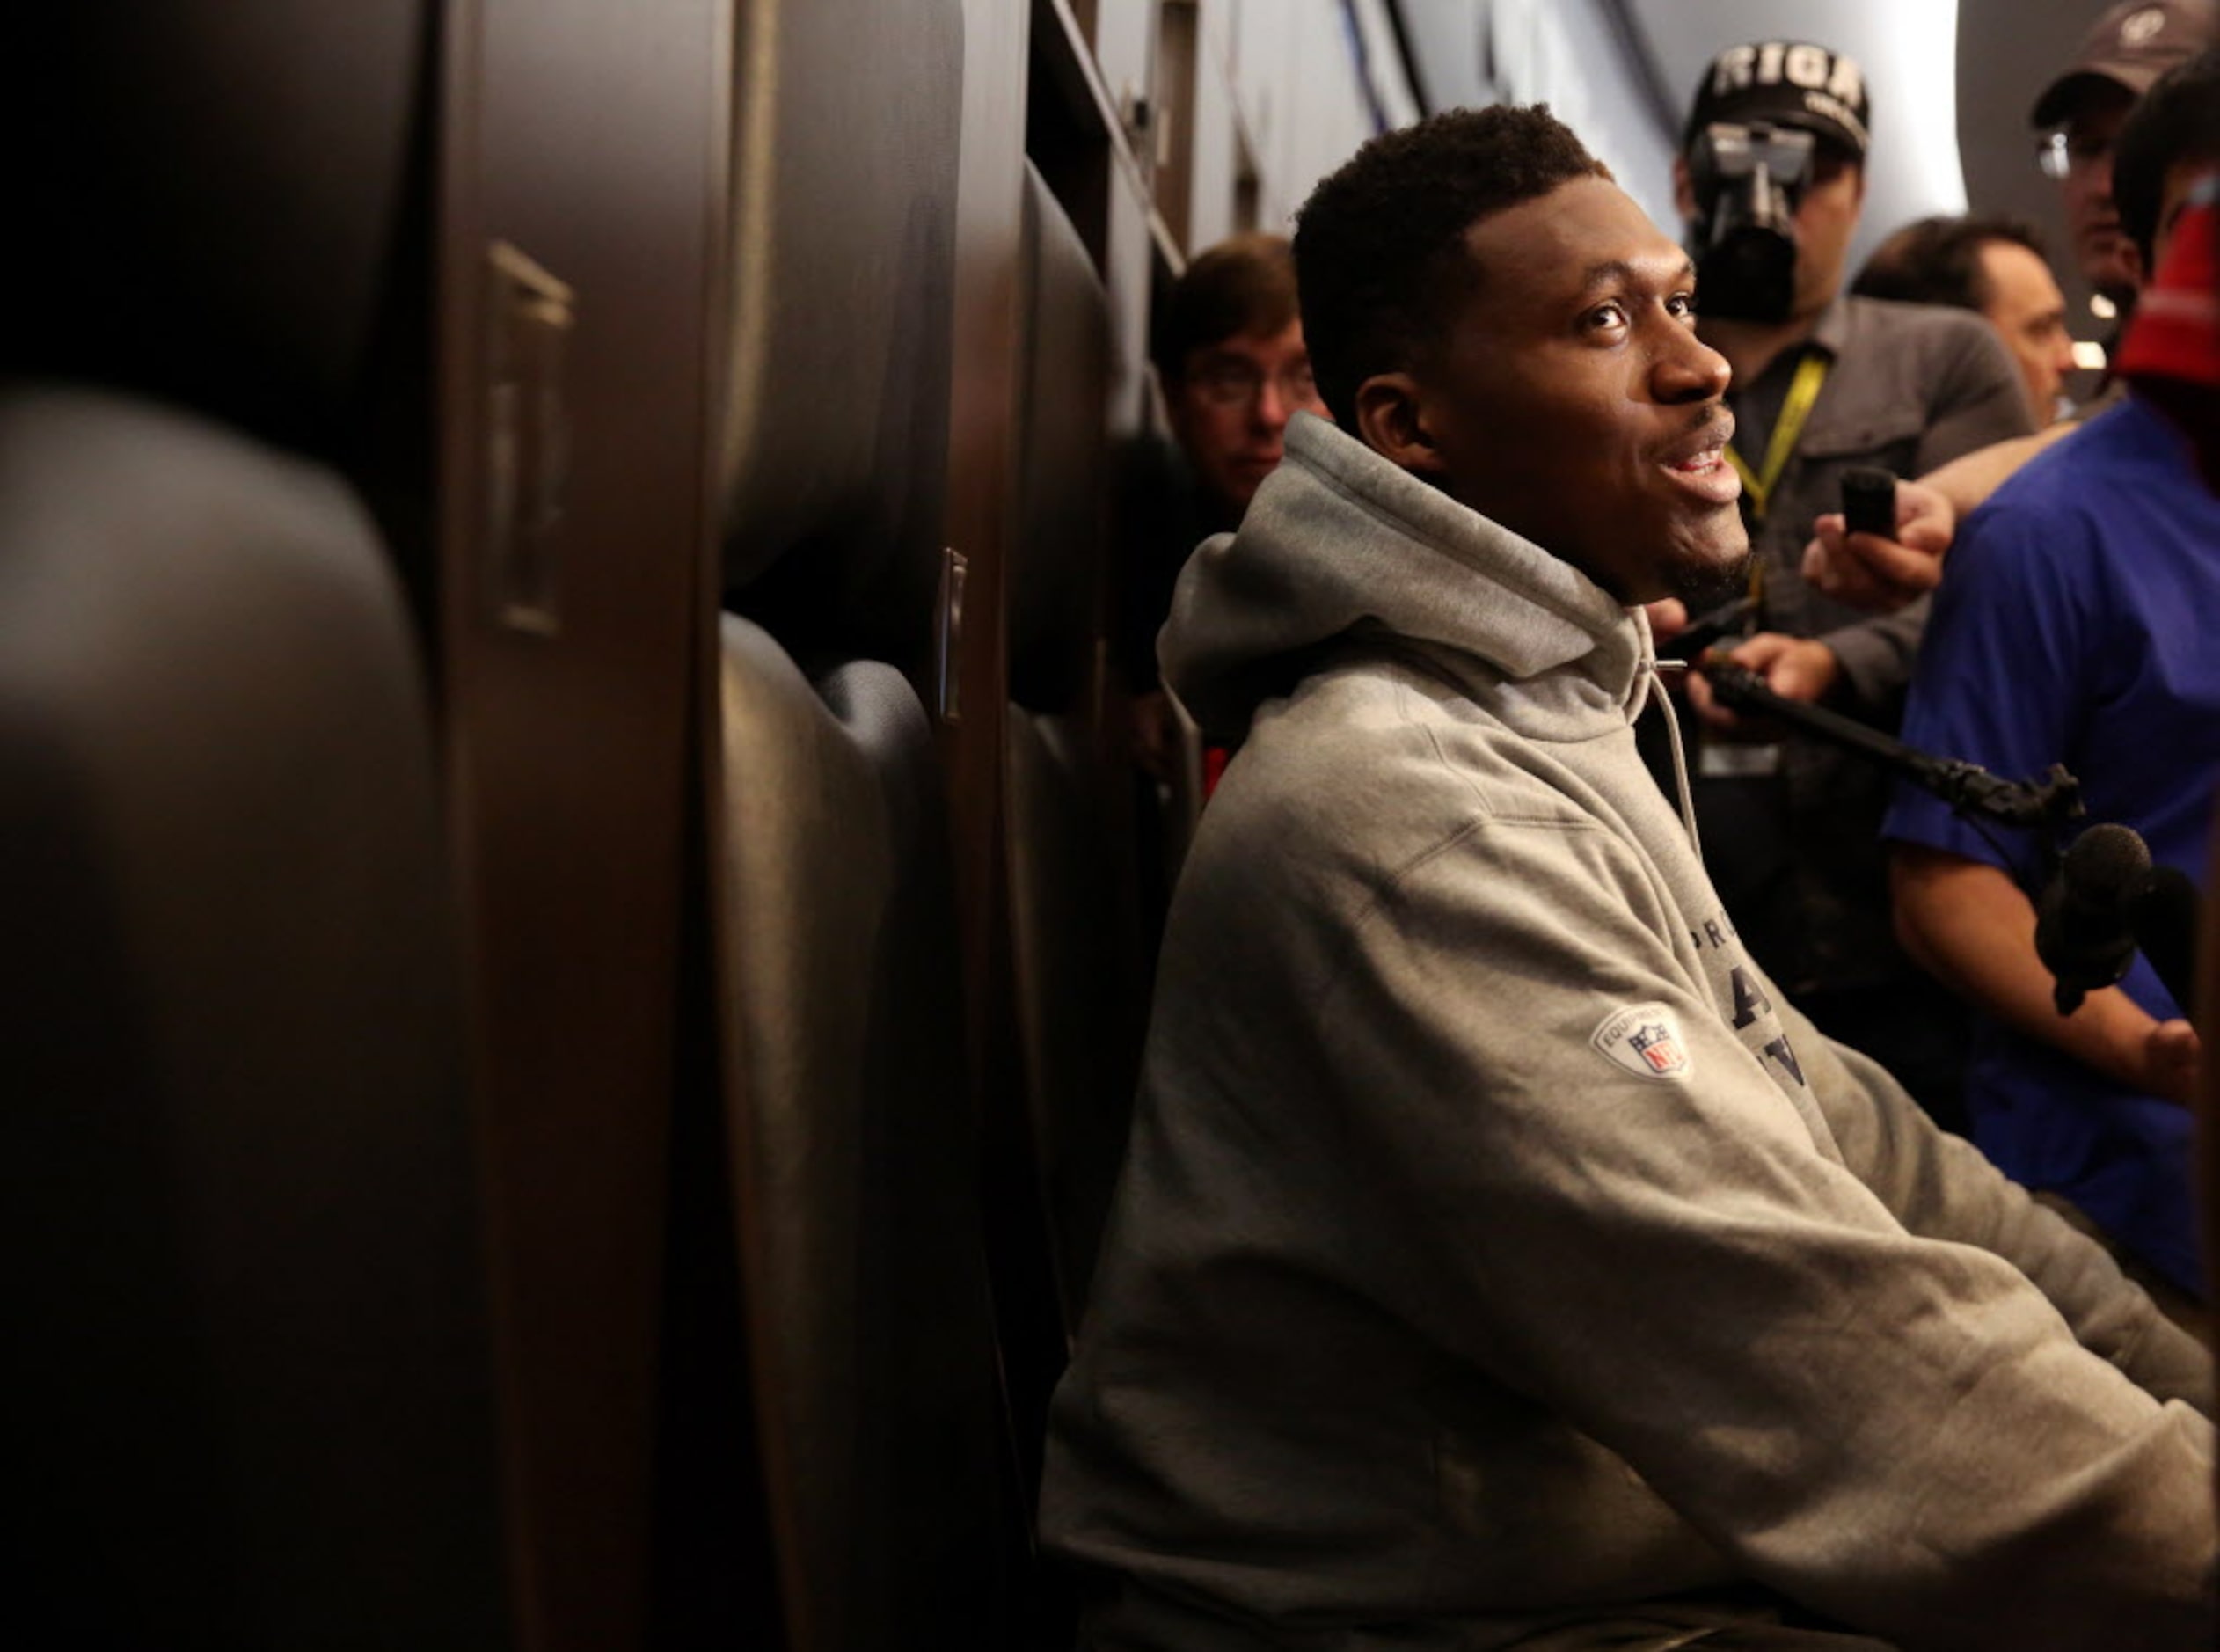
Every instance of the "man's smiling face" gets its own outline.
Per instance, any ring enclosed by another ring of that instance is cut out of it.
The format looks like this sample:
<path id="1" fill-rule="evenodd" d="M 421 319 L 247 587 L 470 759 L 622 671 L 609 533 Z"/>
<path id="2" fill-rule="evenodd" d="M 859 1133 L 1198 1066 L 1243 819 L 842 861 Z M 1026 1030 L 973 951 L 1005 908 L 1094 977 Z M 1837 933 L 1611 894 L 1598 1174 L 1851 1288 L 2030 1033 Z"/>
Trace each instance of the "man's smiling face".
<path id="1" fill-rule="evenodd" d="M 1749 542 L 1737 505 L 1740 480 L 1722 453 L 1734 425 L 1723 404 L 1729 369 L 1694 333 L 1694 274 L 1686 256 L 1615 183 L 1584 177 L 1475 223 L 1464 239 L 1477 274 L 1431 359 L 1393 378 L 1406 387 L 1410 445 L 1380 447 L 1399 464 L 1432 475 L 1456 498 L 1583 570 L 1622 602 L 1708 592 L 1747 562 Z"/>

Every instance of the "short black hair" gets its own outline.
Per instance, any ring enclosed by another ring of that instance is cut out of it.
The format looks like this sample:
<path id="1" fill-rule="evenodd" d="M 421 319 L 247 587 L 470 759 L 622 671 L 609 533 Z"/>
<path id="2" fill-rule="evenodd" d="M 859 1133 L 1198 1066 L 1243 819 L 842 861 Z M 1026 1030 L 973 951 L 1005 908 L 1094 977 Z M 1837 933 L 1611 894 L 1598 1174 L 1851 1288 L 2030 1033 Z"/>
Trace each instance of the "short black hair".
<path id="1" fill-rule="evenodd" d="M 1448 329 L 1456 304 L 1471 293 L 1480 276 L 1463 238 L 1475 223 L 1583 178 L 1611 179 L 1610 172 L 1544 104 L 1449 111 L 1372 140 L 1318 186 L 1298 215 L 1295 250 L 1305 339 L 1322 398 L 1338 421 L 1354 430 L 1355 390 L 1372 375 L 1406 369 L 1438 343 Z"/>
<path id="2" fill-rule="evenodd" d="M 1850 289 L 1856 296 L 1982 311 L 1993 295 L 1980 256 L 1984 246 L 2000 242 L 2021 246 L 2048 261 L 2040 233 L 2026 221 L 1997 215 L 1936 215 L 1910 223 L 1891 234 L 1870 257 Z"/>
<path id="3" fill-rule="evenodd" d="M 2166 176 L 2177 164 L 2220 162 L 2220 51 L 2209 49 L 2163 75 L 2135 106 L 2122 127 L 2114 150 L 2113 194 L 2121 226 L 2141 252 L 2146 278 L 2151 275 Z"/>
<path id="4" fill-rule="evenodd" d="M 1291 245 L 1285 237 L 1251 231 L 1218 243 L 1195 258 L 1171 287 L 1151 316 L 1150 357 L 1167 384 L 1179 381 L 1191 352 L 1251 333 L 1277 334 L 1299 318 L 1296 282 Z"/>

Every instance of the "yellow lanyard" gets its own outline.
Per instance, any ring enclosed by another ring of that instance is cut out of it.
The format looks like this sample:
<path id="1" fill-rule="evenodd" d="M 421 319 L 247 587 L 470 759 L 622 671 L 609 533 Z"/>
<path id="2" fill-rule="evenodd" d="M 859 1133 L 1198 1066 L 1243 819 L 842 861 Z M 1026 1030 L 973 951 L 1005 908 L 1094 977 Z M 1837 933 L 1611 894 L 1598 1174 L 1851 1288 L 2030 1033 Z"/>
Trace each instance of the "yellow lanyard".
<path id="1" fill-rule="evenodd" d="M 1800 361 L 1770 436 L 1762 474 L 1755 473 L 1730 442 L 1725 453 L 1742 479 L 1749 514 L 1755 523 L 1764 521 L 1771 489 L 1778 484 L 1829 369 L 1827 355 L 1808 350 Z"/>

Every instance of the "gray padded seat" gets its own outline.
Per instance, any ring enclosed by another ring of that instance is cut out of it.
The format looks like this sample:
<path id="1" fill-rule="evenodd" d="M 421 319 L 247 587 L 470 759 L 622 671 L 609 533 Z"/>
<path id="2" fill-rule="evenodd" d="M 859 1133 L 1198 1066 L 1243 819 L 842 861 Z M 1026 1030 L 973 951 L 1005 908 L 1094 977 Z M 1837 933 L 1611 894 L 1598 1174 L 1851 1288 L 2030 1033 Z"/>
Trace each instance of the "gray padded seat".
<path id="1" fill-rule="evenodd" d="M 383 552 L 351 495 L 327 475 L 179 413 L 103 393 L 18 388 L 0 396 L 0 1316 L 7 1326 L 8 1627 L 17 1645 L 87 1648 L 495 1648 L 507 1644 L 498 1458 L 459 1003 L 457 949 L 420 669 Z"/>
<path id="2" fill-rule="evenodd" d="M 727 434 L 721 461 L 727 605 L 754 618 L 794 649 L 889 661 L 922 684 L 929 671 L 947 467 L 963 16 L 961 0 L 748 0 L 738 8 L 740 81 L 733 167 L 735 214 Z"/>
<path id="3" fill-rule="evenodd" d="M 998 1371 L 980 1196 L 981 1132 L 969 1077 L 953 859 L 934 737 L 917 691 L 931 678 L 948 460 L 963 0 L 749 0 L 737 10 L 730 334 L 719 471 L 725 616 L 711 830 L 719 1032 L 756 1426 L 789 1647 L 798 1652 L 1011 1644 L 1006 1630 L 1022 1531 Z"/>
<path id="4" fill-rule="evenodd" d="M 807 677 L 774 640 L 747 619 L 723 620 L 721 790 L 716 925 L 734 1195 L 762 1441 L 790 1642 L 798 1650 L 994 1645 L 1012 1518 L 1003 1502 L 1006 1458 L 977 1193 L 976 1129 L 967 1088 L 946 829 L 930 727 L 912 689 L 890 666 L 850 661 Z"/>
<path id="5" fill-rule="evenodd" d="M 1125 780 L 1113 775 L 1099 721 L 1099 641 L 1106 621 L 1109 328 L 1106 295 L 1079 236 L 1038 174 L 1028 165 L 1025 214 L 1026 337 L 1018 525 L 1010 567 L 1005 797 L 1015 986 L 1028 1107 L 1066 1333 L 1075 1329 L 1122 1151 L 1138 1059 L 1140 970 Z"/>

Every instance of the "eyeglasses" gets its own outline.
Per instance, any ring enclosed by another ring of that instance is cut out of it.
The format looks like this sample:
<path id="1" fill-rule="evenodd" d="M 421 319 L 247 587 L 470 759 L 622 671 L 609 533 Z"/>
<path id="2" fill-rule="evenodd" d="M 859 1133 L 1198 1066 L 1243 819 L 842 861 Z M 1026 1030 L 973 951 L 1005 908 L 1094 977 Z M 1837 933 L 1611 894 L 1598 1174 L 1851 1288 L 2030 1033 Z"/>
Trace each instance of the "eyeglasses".
<path id="1" fill-rule="evenodd" d="M 2109 158 L 2113 149 L 2111 138 L 2085 133 L 2076 134 L 2070 127 L 2059 127 L 2040 135 L 2035 145 L 2038 167 L 2046 177 L 2061 182 L 2073 173 L 2085 172 Z"/>
<path id="2" fill-rule="evenodd" d="M 1307 360 L 1269 376 L 1250 362 L 1229 360 L 1210 362 L 1190 378 L 1205 401 L 1223 407 L 1254 406 L 1268 380 L 1277 386 L 1282 403 L 1293 406 L 1315 404 L 1318 395 L 1314 376 Z"/>

